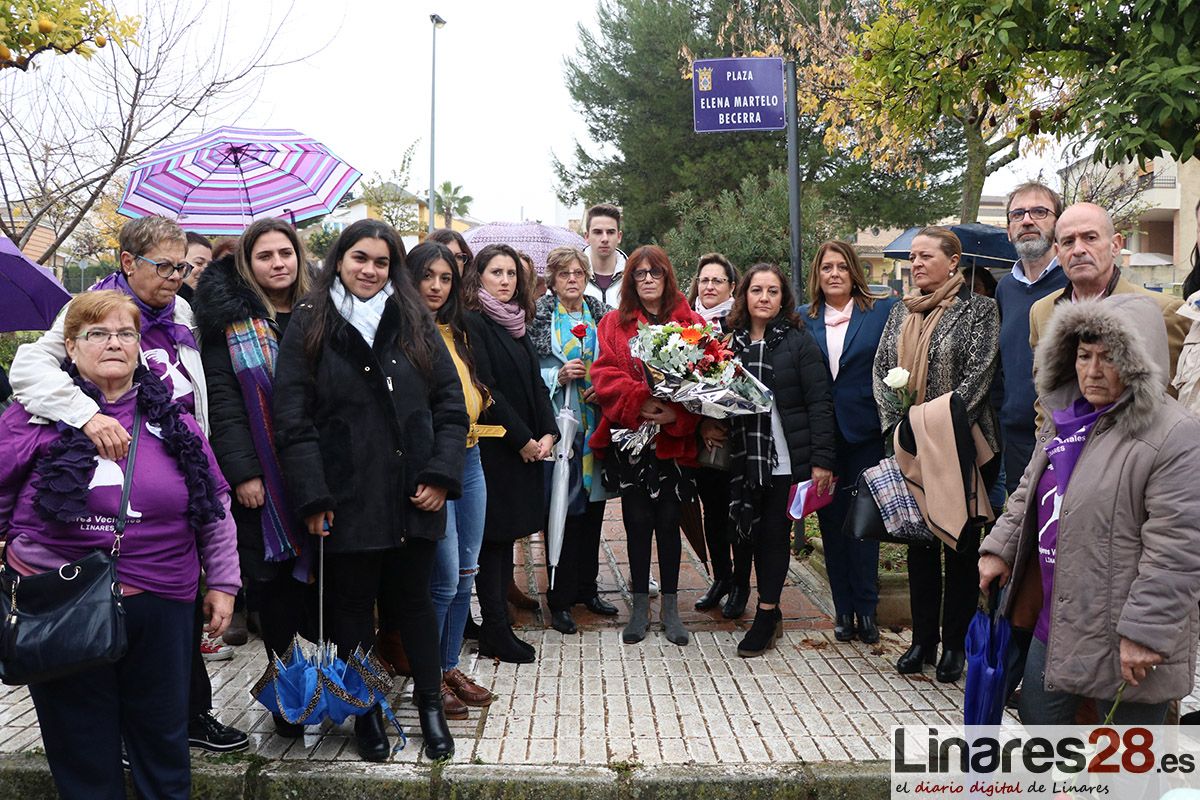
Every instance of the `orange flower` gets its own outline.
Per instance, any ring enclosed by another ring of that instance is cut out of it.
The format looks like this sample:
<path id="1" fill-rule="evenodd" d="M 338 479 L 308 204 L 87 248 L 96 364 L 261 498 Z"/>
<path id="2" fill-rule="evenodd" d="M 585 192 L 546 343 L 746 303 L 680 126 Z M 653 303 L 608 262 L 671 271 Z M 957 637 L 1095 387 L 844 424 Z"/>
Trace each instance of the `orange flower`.
<path id="1" fill-rule="evenodd" d="M 680 336 L 683 341 L 689 344 L 695 344 L 703 337 L 703 331 L 693 327 L 682 328 Z"/>

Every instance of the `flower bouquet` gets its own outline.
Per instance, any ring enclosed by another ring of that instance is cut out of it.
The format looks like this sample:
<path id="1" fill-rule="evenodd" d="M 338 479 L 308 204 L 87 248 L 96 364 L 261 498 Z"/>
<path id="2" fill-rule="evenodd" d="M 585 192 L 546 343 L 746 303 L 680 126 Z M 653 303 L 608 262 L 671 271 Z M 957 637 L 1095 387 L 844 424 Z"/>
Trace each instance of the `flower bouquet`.
<path id="1" fill-rule="evenodd" d="M 637 334 L 630 342 L 630 354 L 642 361 L 647 382 L 654 397 L 678 403 L 690 412 L 717 419 L 736 415 L 764 413 L 772 409 L 773 399 L 771 391 L 746 370 L 727 345 L 727 340 L 714 335 L 712 325 L 668 323 L 661 325 L 639 325 Z M 656 423 L 644 422 L 635 430 L 613 430 L 613 441 L 635 456 L 652 440 L 658 429 Z"/>

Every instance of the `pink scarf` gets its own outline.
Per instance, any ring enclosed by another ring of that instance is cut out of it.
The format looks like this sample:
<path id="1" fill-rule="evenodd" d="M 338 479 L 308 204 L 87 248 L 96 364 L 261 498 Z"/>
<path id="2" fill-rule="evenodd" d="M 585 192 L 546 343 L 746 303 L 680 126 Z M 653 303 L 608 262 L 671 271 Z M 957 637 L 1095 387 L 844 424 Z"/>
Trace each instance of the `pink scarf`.
<path id="1" fill-rule="evenodd" d="M 478 298 L 482 311 L 490 318 L 503 327 L 514 339 L 518 339 L 525 335 L 526 329 L 526 317 L 525 310 L 518 304 L 514 302 L 501 302 L 485 290 L 478 289 Z"/>
<path id="2" fill-rule="evenodd" d="M 840 360 L 844 347 L 845 338 L 853 311 L 853 299 L 840 311 L 827 302 L 824 304 L 824 321 L 826 329 L 826 340 L 831 376 L 836 380 L 840 365 Z"/>

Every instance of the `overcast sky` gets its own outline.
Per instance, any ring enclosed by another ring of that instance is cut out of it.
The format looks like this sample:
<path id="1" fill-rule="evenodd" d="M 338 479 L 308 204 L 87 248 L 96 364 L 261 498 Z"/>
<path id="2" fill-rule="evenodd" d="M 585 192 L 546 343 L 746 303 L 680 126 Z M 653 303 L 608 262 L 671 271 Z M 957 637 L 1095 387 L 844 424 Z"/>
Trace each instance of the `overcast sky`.
<path id="1" fill-rule="evenodd" d="M 254 16 L 243 16 L 235 3 L 229 50 L 253 47 L 266 26 L 268 12 L 279 18 L 289 9 L 283 35 L 273 44 L 276 59 L 287 60 L 318 51 L 302 62 L 270 69 L 257 102 L 239 121 L 244 126 L 294 128 L 316 138 L 366 174 L 391 171 L 410 142 L 418 141 L 409 189 L 424 195 L 429 184 L 431 13 L 439 13 L 448 23 L 437 32 L 437 86 L 436 181 L 451 180 L 474 198 L 470 213 L 485 221 L 534 219 L 561 224 L 579 211 L 562 207 L 555 198 L 552 153 L 570 159 L 575 139 L 585 137 L 583 124 L 564 87 L 563 60 L 576 52 L 579 25 L 596 26 L 596 0 L 438 0 L 432 3 L 407 0 L 351 0 L 342 6 L 324 0 L 254 1 L 244 5 Z M 1052 165 L 1042 158 L 1022 159 L 986 183 L 986 193 L 998 193 Z M 210 128 L 228 122 L 210 120 Z"/>

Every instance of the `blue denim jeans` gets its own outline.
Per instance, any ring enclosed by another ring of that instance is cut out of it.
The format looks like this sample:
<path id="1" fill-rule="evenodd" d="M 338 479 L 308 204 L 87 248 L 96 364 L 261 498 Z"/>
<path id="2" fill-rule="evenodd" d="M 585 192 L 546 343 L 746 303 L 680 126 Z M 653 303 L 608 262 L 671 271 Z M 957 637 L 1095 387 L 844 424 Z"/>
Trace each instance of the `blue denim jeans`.
<path id="1" fill-rule="evenodd" d="M 462 478 L 462 498 L 447 503 L 447 535 L 438 543 L 430 589 L 441 637 L 443 672 L 457 667 L 465 627 L 470 611 L 471 590 L 478 570 L 478 559 L 483 538 L 487 499 L 486 486 L 478 446 L 467 449 Z"/>

